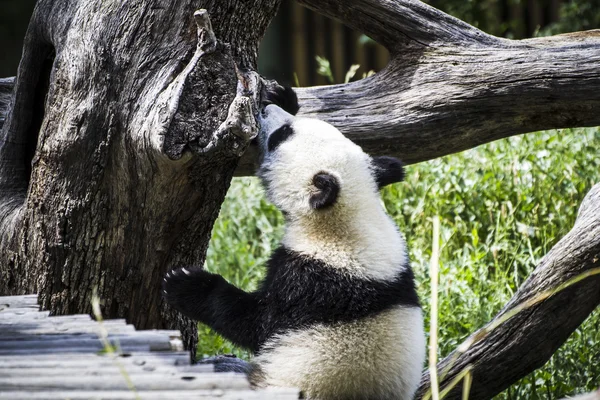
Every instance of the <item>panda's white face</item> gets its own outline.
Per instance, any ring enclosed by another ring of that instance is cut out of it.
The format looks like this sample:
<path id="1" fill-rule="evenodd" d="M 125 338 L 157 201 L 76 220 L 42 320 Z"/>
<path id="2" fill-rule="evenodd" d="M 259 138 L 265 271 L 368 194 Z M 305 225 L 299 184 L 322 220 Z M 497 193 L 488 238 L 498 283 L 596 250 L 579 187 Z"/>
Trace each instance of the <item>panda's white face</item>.
<path id="1" fill-rule="evenodd" d="M 294 117 L 275 105 L 267 105 L 260 118 L 261 130 L 259 137 L 261 152 L 261 163 L 259 174 L 266 188 L 269 199 L 285 214 L 287 222 L 283 243 L 287 248 L 324 260 L 329 264 L 353 274 L 385 279 L 394 277 L 406 262 L 405 243 L 394 224 L 385 212 L 377 188 L 402 180 L 403 172 L 401 161 L 388 157 L 371 157 L 334 127 L 326 122 L 314 119 Z"/>
<path id="2" fill-rule="evenodd" d="M 372 170 L 371 157 L 333 126 L 321 120 L 295 117 L 274 105 L 268 105 L 261 116 L 261 126 L 260 141 L 262 158 L 259 173 L 266 187 L 270 200 L 292 220 L 315 217 L 322 218 L 342 208 L 346 214 L 364 207 L 366 202 L 375 204 L 379 202 L 378 188 Z"/>

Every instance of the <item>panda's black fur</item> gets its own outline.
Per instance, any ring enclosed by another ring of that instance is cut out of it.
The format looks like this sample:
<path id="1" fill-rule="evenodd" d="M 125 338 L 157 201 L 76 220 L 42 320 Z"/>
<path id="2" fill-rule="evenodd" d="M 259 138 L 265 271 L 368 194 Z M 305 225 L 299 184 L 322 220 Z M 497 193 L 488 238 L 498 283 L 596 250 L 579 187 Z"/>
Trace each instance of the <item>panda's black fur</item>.
<path id="1" fill-rule="evenodd" d="M 282 244 L 272 255 L 267 263 L 267 274 L 256 291 L 248 293 L 232 285 L 219 275 L 211 273 L 199 267 L 175 269 L 166 275 L 163 286 L 164 296 L 168 303 L 188 317 L 203 323 L 234 343 L 264 357 L 276 353 L 277 346 L 285 342 L 286 335 L 306 332 L 315 327 L 338 329 L 349 324 L 366 321 L 395 310 L 420 310 L 413 274 L 405 255 L 396 261 L 401 268 L 391 277 L 384 279 L 345 272 L 310 254 L 301 253 Z M 327 212 L 337 201 L 343 186 L 334 173 L 323 171 L 314 175 L 312 182 L 315 191 L 309 198 L 310 207 L 318 212 Z M 391 157 L 372 158 L 371 170 L 376 188 L 399 181 L 404 177 L 401 161 Z M 296 96 L 292 89 L 280 87 L 265 93 L 265 104 L 283 105 L 293 116 L 299 109 Z M 264 139 L 263 153 L 271 153 L 297 133 L 290 124 L 282 124 Z M 337 388 L 334 370 L 331 377 L 322 377 L 325 381 L 324 387 L 331 384 L 334 389 L 320 390 L 319 386 L 303 388 L 311 398 L 345 398 L 349 396 L 343 387 Z M 378 388 L 365 388 L 363 394 L 359 385 L 351 398 L 389 398 L 391 392 Z M 265 377 L 260 362 L 247 370 L 257 386 Z M 269 179 L 270 167 L 265 162 L 259 174 L 268 192 L 273 183 Z M 398 393 L 399 398 L 406 398 L 414 392 L 415 382 L 399 382 L 408 387 L 406 394 Z M 278 378 L 275 384 L 303 385 L 292 376 L 289 380 Z M 374 360 L 370 368 L 388 368 L 385 364 L 376 367 L 378 360 Z M 360 354 L 359 359 L 368 358 L 369 354 Z M 280 205 L 283 213 L 291 211 Z M 411 372 L 412 380 L 418 375 Z M 423 345 L 418 340 L 414 346 Z M 240 367 L 234 362 L 234 370 Z M 265 384 L 274 384 L 267 379 Z M 420 357 L 421 349 L 415 353 Z M 381 381 L 372 385 L 383 385 Z M 272 362 L 267 359 L 265 366 Z"/>
<path id="2" fill-rule="evenodd" d="M 250 293 L 245 292 L 228 283 L 222 276 L 208 272 L 200 268 L 179 269 L 171 272 L 165 280 L 164 288 L 167 301 L 185 315 L 207 325 L 239 346 L 258 352 L 265 342 L 274 335 L 320 323 L 327 324 L 352 321 L 373 315 L 396 305 L 420 306 L 414 285 L 413 273 L 409 268 L 400 274 L 391 282 L 363 279 L 340 274 L 320 261 L 297 253 L 282 246 L 275 250 L 267 264 L 267 274 L 257 291 Z"/>

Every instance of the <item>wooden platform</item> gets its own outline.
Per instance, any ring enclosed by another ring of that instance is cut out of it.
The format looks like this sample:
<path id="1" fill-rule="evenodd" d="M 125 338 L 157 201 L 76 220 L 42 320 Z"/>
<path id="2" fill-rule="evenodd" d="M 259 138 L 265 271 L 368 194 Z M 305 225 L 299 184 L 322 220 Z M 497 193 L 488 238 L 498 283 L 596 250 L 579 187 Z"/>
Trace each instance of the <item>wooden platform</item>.
<path id="1" fill-rule="evenodd" d="M 23 399 L 158 399 L 298 399 L 298 390 L 284 389 L 251 390 L 245 375 L 230 373 L 214 373 L 211 365 L 190 365 L 190 353 L 183 351 L 178 331 L 165 331 L 159 330 L 137 331 L 123 320 L 110 320 L 99 323 L 87 315 L 49 316 L 48 312 L 38 312 L 37 295 L 0 297 L 0 399 L 18 400 Z M 103 338 L 119 349 L 116 353 L 107 353 Z"/>

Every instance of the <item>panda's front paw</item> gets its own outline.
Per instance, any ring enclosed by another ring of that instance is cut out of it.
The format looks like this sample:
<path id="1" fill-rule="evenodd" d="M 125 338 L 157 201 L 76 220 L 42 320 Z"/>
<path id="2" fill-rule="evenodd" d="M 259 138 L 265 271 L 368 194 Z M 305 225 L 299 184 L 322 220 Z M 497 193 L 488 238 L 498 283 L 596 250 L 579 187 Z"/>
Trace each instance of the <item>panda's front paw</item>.
<path id="1" fill-rule="evenodd" d="M 164 277 L 162 285 L 162 292 L 165 299 L 169 304 L 185 315 L 193 319 L 200 320 L 204 309 L 206 300 L 224 279 L 218 275 L 210 273 L 201 268 L 195 267 L 193 268 L 180 268 L 169 271 Z"/>

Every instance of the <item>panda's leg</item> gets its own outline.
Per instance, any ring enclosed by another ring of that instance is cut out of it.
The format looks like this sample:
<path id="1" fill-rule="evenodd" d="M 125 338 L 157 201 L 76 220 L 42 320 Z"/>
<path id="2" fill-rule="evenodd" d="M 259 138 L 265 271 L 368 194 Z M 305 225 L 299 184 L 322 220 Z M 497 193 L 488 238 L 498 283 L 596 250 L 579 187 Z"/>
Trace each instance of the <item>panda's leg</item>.
<path id="1" fill-rule="evenodd" d="M 235 355 L 218 355 L 209 357 L 199 360 L 197 364 L 210 364 L 214 366 L 214 372 L 232 372 L 243 373 L 248 375 L 253 371 L 253 366 L 248 362 L 236 357 Z"/>
<path id="2" fill-rule="evenodd" d="M 222 276 L 210 273 L 200 268 L 179 268 L 166 274 L 163 283 L 163 295 L 169 304 L 188 317 L 206 324 L 220 334 L 238 345 L 256 352 L 259 346 L 264 340 L 265 336 L 257 294 L 245 292 L 227 282 Z"/>

